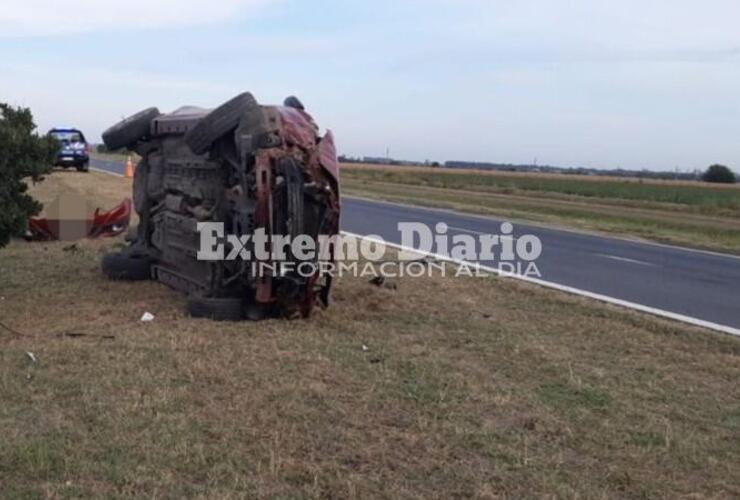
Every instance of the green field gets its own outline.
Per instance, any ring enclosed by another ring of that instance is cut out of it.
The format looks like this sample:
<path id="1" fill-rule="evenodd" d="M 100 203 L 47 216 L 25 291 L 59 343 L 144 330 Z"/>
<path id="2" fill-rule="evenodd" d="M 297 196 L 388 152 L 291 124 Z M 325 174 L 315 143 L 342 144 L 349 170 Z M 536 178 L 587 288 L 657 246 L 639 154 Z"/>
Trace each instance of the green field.
<path id="1" fill-rule="evenodd" d="M 723 187 L 698 183 L 625 180 L 605 178 L 547 175 L 543 174 L 516 174 L 444 170 L 428 168 L 384 167 L 345 164 L 342 172 L 343 188 L 345 194 L 509 218 L 515 220 L 576 228 L 732 253 L 740 254 L 740 189 L 735 186 Z"/>
<path id="2" fill-rule="evenodd" d="M 721 186 L 682 182 L 662 182 L 650 181 L 640 182 L 634 179 L 616 180 L 612 178 L 600 178 L 530 174 L 526 175 L 514 175 L 503 173 L 445 171 L 428 169 L 380 168 L 367 168 L 348 166 L 344 170 L 352 179 L 453 189 L 508 194 L 535 194 L 547 197 L 559 197 L 563 195 L 613 201 L 618 200 L 682 205 L 697 212 L 702 213 L 740 217 L 740 189 L 734 186 Z"/>

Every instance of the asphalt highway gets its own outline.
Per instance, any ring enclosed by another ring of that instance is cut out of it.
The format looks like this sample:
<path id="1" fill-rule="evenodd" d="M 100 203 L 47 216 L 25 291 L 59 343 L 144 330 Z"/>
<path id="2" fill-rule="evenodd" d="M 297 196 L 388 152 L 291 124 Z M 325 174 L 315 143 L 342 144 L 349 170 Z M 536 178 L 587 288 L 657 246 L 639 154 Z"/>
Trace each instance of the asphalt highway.
<path id="1" fill-rule="evenodd" d="M 513 235 L 515 241 L 525 235 L 535 235 L 542 241 L 542 254 L 535 262 L 542 280 L 565 287 L 715 324 L 740 331 L 740 257 L 611 237 L 515 223 Z M 448 236 L 465 235 L 475 237 L 501 233 L 502 220 L 440 210 L 347 197 L 342 198 L 342 230 L 359 235 L 377 235 L 389 242 L 402 244 L 398 222 L 422 223 L 433 229 L 440 222 L 446 223 Z M 120 162 L 93 159 L 90 164 L 94 168 L 120 174 L 124 169 Z M 497 261 L 480 261 L 483 265 L 497 267 Z M 432 247 L 432 253 L 446 254 L 443 249 Z"/>

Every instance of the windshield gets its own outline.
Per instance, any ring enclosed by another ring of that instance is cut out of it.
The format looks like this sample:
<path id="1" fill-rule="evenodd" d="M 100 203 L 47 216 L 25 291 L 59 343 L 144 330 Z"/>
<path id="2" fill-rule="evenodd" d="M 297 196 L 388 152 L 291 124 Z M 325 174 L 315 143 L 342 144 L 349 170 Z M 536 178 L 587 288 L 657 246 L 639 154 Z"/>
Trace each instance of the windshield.
<path id="1" fill-rule="evenodd" d="M 61 143 L 65 144 L 69 144 L 78 143 L 84 142 L 84 138 L 82 137 L 81 133 L 73 131 L 55 131 L 51 132 L 51 136 L 55 139 Z"/>

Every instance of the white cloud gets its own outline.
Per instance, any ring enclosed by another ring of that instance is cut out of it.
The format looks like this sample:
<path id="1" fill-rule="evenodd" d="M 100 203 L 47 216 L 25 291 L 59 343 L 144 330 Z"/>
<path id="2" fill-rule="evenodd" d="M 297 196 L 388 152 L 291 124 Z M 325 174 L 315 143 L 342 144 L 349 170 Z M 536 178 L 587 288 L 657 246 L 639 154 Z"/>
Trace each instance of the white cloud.
<path id="1" fill-rule="evenodd" d="M 740 31 L 735 27 L 740 16 L 740 3 L 735 0 L 622 0 L 618 1 L 610 0 L 435 0 L 436 6 L 457 7 L 444 19 L 426 28 L 433 29 L 443 38 L 475 47 L 522 53 L 541 51 L 570 58 L 598 58 L 602 53 L 607 61 L 616 58 L 696 59 L 720 57 L 740 47 Z"/>
<path id="2" fill-rule="evenodd" d="M 243 90 L 237 86 L 231 86 L 218 82 L 189 78 L 179 79 L 162 74 L 120 69 L 91 68 L 81 67 L 62 78 L 55 79 L 52 87 L 49 83 L 51 75 L 65 74 L 63 65 L 41 66 L 30 64 L 8 64 L 0 61 L 0 74 L 5 75 L 0 81 L 0 99 L 12 105 L 32 108 L 37 125 L 42 132 L 56 126 L 74 126 L 82 129 L 90 141 L 99 141 L 100 133 L 116 121 L 146 107 L 157 105 L 164 113 L 186 104 L 212 106 Z"/>
<path id="3" fill-rule="evenodd" d="M 249 14 L 262 8 L 270 0 L 212 0 L 206 2 L 199 0 L 128 0 L 124 2 L 116 0 L 5 0 L 0 11 L 0 37 L 45 36 L 115 30 L 127 30 L 162 28 L 176 28 L 224 21 L 237 15 Z"/>
<path id="4" fill-rule="evenodd" d="M 738 0 L 384 0 L 369 2 L 334 0 L 309 4 L 303 0 L 177 0 L 130 0 L 122 5 L 108 1 L 70 0 L 58 5 L 50 0 L 3 0 L 0 22 L 0 98 L 31 107 L 42 128 L 63 124 L 79 125 L 92 139 L 122 116 L 154 104 L 166 112 L 184 104 L 214 106 L 242 90 L 252 90 L 261 102 L 278 102 L 290 92 L 301 96 L 322 125 L 335 129 L 342 153 L 383 155 L 387 146 L 398 157 L 526 162 L 537 156 L 540 161 L 554 164 L 662 168 L 704 166 L 712 161 L 740 165 L 737 143 L 739 107 L 735 94 L 740 81 L 740 30 L 735 29 L 740 7 Z M 27 44 L 3 42 L 2 36 L 47 35 L 88 32 L 92 36 L 31 40 Z M 72 75 L 63 75 L 69 58 L 56 58 L 57 52 L 79 51 L 81 58 Z M 150 46 L 147 35 L 168 42 L 183 34 L 178 47 Z M 245 29 L 239 21 L 258 14 L 260 23 Z M 157 29 L 127 38 L 124 30 Z M 115 63 L 99 55 L 109 48 L 116 53 Z M 201 24 L 210 26 L 190 31 L 181 28 Z"/>

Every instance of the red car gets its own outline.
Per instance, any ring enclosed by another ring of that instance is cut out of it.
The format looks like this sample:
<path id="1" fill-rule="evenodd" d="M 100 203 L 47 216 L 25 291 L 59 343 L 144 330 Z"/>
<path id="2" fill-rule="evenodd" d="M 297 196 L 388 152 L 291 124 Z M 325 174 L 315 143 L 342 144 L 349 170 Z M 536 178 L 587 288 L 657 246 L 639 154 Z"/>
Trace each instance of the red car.
<path id="1" fill-rule="evenodd" d="M 259 257 L 253 242 L 260 234 L 284 236 L 294 241 L 300 237 L 311 238 L 314 242 L 338 235 L 340 210 L 338 165 L 332 132 L 321 135 L 317 126 L 296 97 L 290 97 L 280 106 L 262 106 L 248 93 L 244 93 L 212 110 L 186 106 L 172 113 L 162 114 L 155 108 L 146 109 L 108 129 L 102 136 L 106 146 L 112 150 L 127 148 L 139 154 L 142 158 L 135 170 L 133 193 L 134 207 L 141 219 L 136 241 L 123 252 L 106 256 L 102 264 L 104 273 L 112 279 L 154 279 L 189 294 L 188 309 L 191 315 L 223 320 L 256 319 L 268 316 L 307 316 L 317 302 L 327 304 L 332 281 L 330 273 L 321 273 L 318 264 L 332 261 L 331 248 L 328 257 L 312 256 L 300 272 L 293 266 L 278 267 L 273 257 Z M 203 226 L 224 228 L 223 257 L 203 259 Z M 289 263 L 299 263 L 292 245 L 284 258 Z M 226 254 L 239 254 L 239 258 L 229 259 Z"/>

